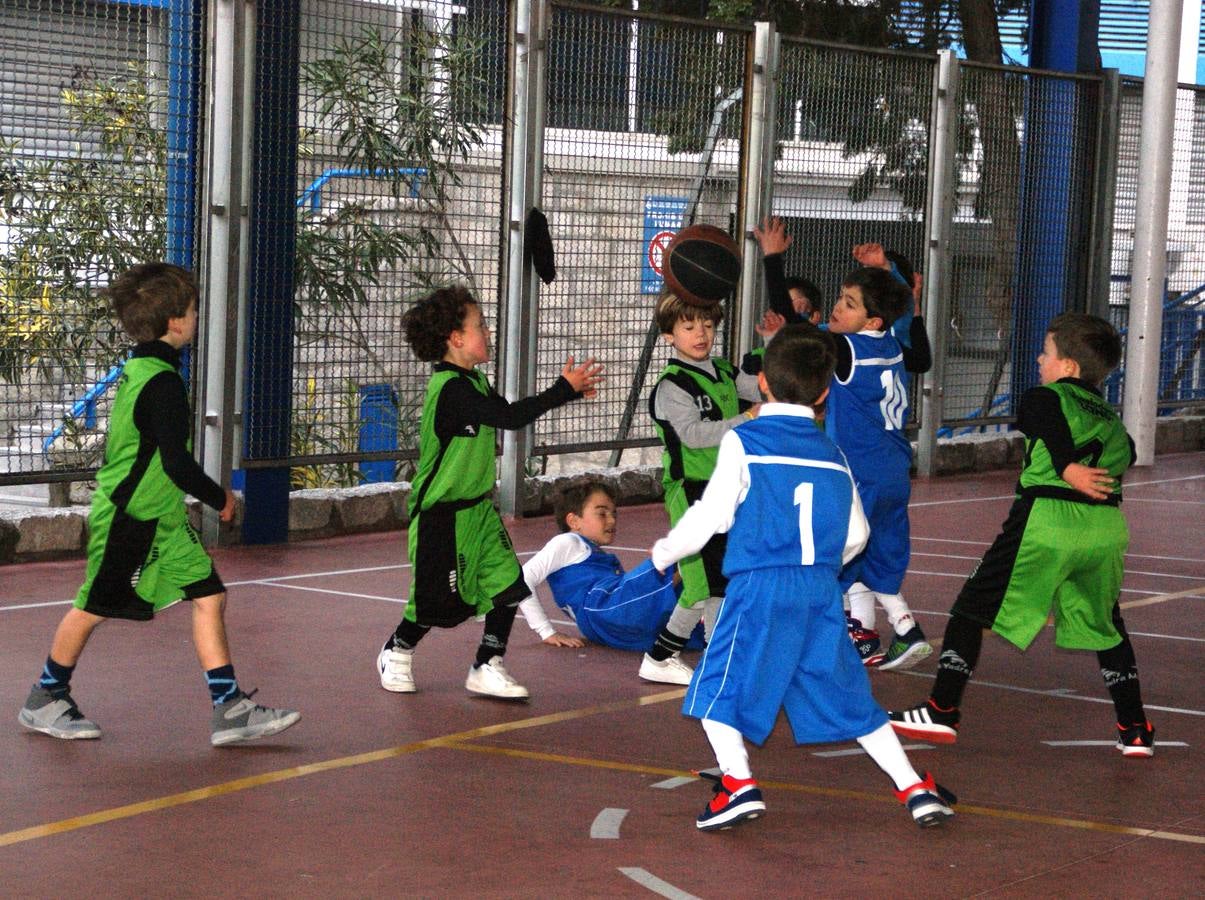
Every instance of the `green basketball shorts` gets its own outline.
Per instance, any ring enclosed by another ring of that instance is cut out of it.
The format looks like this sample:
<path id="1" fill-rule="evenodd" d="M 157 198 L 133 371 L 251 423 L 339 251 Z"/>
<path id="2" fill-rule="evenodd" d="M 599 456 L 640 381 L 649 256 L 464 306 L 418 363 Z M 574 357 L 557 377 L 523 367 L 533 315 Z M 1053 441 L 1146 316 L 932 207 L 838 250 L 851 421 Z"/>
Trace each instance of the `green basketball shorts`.
<path id="1" fill-rule="evenodd" d="M 1015 502 L 1000 533 L 962 589 L 952 610 L 991 629 L 1022 650 L 1028 647 L 1047 622 L 1053 611 L 1056 645 L 1069 649 L 1102 650 L 1116 646 L 1122 639 L 1113 622 L 1112 611 L 1118 599 L 1123 572 L 1123 559 L 1129 537 L 1124 517 L 1118 507 L 1086 504 L 1059 499 L 1022 497 Z"/>
<path id="2" fill-rule="evenodd" d="M 727 534 L 717 534 L 711 538 L 697 554 L 686 557 L 679 561 L 678 568 L 682 581 L 682 591 L 678 599 L 679 605 L 690 608 L 712 596 L 722 597 L 727 589 L 727 580 L 721 572 L 726 548 Z M 664 500 L 671 526 L 676 525 L 691 504 L 701 496 L 707 482 L 685 482 L 675 481 L 666 485 Z"/>
<path id="3" fill-rule="evenodd" d="M 152 520 L 134 519 L 105 500 L 97 499 L 93 503 L 89 518 L 88 561 L 85 579 L 74 601 L 75 607 L 100 616 L 141 621 L 151 620 L 155 613 L 177 602 L 223 593 L 225 589 L 208 555 L 195 532 L 189 525 L 183 504 L 165 516 Z"/>
<path id="4" fill-rule="evenodd" d="M 436 504 L 413 517 L 408 534 L 408 556 L 413 568 L 409 597 L 404 617 L 422 626 L 452 627 L 472 616 L 485 614 L 495 607 L 516 605 L 529 595 L 521 568 L 502 520 L 488 496 L 466 505 L 462 502 Z"/>

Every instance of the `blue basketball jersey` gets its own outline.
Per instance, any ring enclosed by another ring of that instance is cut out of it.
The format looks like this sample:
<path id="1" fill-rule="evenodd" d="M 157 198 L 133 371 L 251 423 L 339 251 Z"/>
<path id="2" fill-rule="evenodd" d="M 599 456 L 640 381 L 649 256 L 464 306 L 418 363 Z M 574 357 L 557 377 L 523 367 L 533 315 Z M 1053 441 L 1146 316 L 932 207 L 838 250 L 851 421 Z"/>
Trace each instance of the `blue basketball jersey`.
<path id="1" fill-rule="evenodd" d="M 736 513 L 729 535 L 723 573 L 730 578 L 740 572 L 773 567 L 809 565 L 837 572 L 841 568 L 853 496 L 853 482 L 841 452 L 810 418 L 770 414 L 742 424 L 734 430 L 745 451 L 750 486 Z"/>
<path id="2" fill-rule="evenodd" d="M 673 584 L 673 572 L 658 573 L 648 559 L 627 573 L 617 557 L 578 535 L 579 539 L 590 549 L 589 556 L 577 563 L 565 566 L 549 574 L 547 581 L 557 605 L 570 614 L 584 637 L 591 642 L 628 650 L 647 651 L 677 604 L 677 592 Z M 701 625 L 688 642 L 687 649 L 701 649 L 703 643 Z"/>
<path id="3" fill-rule="evenodd" d="M 890 333 L 863 333 L 833 336 L 838 340 L 845 339 L 849 342 L 852 358 L 851 372 L 845 382 L 833 377 L 826 404 L 825 430 L 845 454 L 858 481 L 876 481 L 899 476 L 902 471 L 906 479 L 911 462 L 911 448 L 904 432 L 909 407 L 906 377 L 900 345 Z"/>

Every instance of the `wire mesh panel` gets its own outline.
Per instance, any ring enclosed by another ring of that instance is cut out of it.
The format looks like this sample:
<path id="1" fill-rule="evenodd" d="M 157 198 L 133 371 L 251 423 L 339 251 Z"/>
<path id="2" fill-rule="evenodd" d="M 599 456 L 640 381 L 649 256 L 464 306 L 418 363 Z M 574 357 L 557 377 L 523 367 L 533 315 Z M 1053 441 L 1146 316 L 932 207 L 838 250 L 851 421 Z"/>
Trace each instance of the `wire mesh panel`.
<path id="1" fill-rule="evenodd" d="M 130 342 L 110 316 L 100 293 L 114 275 L 136 263 L 165 259 L 192 269 L 200 123 L 198 104 L 202 80 L 200 5 L 187 0 L 146 0 L 140 3 L 103 3 L 80 0 L 3 0 L 0 4 L 0 434 L 0 482 L 63 479 L 99 465 L 111 388 Z"/>
<path id="2" fill-rule="evenodd" d="M 1170 195 L 1158 397 L 1161 414 L 1173 408 L 1205 406 L 1205 213 L 1205 92 L 1199 87 L 1182 87 L 1177 91 Z M 1143 82 L 1138 79 L 1124 79 L 1122 86 L 1118 172 L 1115 207 L 1110 306 L 1111 321 L 1125 334 L 1128 325 L 1139 172 Z M 1120 368 L 1106 383 L 1109 399 L 1119 404 L 1124 396 L 1125 359 Z"/>
<path id="3" fill-rule="evenodd" d="M 822 294 L 825 319 L 839 293 L 843 277 L 859 263 L 851 256 L 854 245 L 873 242 L 904 256 L 918 272 L 924 267 L 924 213 L 928 181 L 929 125 L 935 58 L 874 52 L 784 40 L 777 96 L 776 126 L 778 153 L 774 168 L 773 211 L 785 220 L 794 242 L 785 255 L 786 274 L 811 281 Z M 913 420 L 919 407 L 914 398 L 911 408 Z"/>
<path id="4" fill-rule="evenodd" d="M 748 31 L 667 19 L 554 5 L 549 37 L 549 84 L 543 201 L 557 253 L 558 279 L 541 289 L 538 320 L 538 383 L 545 386 L 558 374 L 566 356 L 595 356 L 607 365 L 607 388 L 592 402 L 567 405 L 536 422 L 536 446 L 539 453 L 598 447 L 623 447 L 656 442 L 647 409 L 648 393 L 667 357 L 666 345 L 650 328 L 661 286 L 661 253 L 669 238 L 686 223 L 708 223 L 732 233 L 737 201 Z M 715 353 L 723 354 L 726 332 L 722 327 Z"/>
<path id="5" fill-rule="evenodd" d="M 496 326 L 499 300 L 502 114 L 506 56 L 506 5 L 488 2 L 377 2 L 373 0 L 310 0 L 302 4 L 299 49 L 295 260 L 291 457 L 294 486 L 324 486 L 394 478 L 394 459 L 412 459 L 416 453 L 419 413 L 430 366 L 415 359 L 402 334 L 401 317 L 407 307 L 438 284 L 466 283 L 481 301 L 487 321 Z"/>
<path id="6" fill-rule="evenodd" d="M 960 111 L 958 209 L 951 229 L 952 271 L 945 386 L 945 421 L 949 426 L 1010 421 L 1021 392 L 1037 383 L 1036 359 L 1048 321 L 1062 311 L 1086 309 L 1092 196 L 1096 165 L 1100 86 L 1096 79 L 963 64 L 958 101 Z"/>

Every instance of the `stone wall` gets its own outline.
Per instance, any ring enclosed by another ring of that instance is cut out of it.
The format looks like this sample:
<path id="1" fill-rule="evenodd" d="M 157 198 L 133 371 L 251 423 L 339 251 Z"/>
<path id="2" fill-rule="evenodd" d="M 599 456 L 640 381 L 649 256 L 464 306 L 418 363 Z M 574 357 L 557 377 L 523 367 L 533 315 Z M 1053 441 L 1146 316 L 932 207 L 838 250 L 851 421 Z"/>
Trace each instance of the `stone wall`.
<path id="1" fill-rule="evenodd" d="M 304 490 L 291 493 L 289 516 L 290 541 L 346 534 L 398 530 L 409 525 L 406 507 L 410 486 L 401 482 L 328 490 Z M 82 556 L 86 546 L 88 506 L 75 506 L 55 509 L 26 507 L 0 511 L 0 564 Z M 1019 432 L 959 437 L 938 442 L 937 475 L 944 475 L 1019 468 L 1025 442 Z M 592 469 L 589 473 L 605 479 L 615 490 L 621 506 L 659 502 L 662 496 L 661 467 L 653 465 L 638 465 L 629 467 Z M 1205 451 L 1205 416 L 1173 416 L 1158 420 L 1156 448 L 1158 454 Z M 577 472 L 528 478 L 524 494 L 524 515 L 551 515 L 553 497 L 560 485 L 585 473 Z M 195 525 L 199 525 L 200 505 L 192 500 L 191 514 Z M 242 522 L 241 497 L 235 523 Z"/>

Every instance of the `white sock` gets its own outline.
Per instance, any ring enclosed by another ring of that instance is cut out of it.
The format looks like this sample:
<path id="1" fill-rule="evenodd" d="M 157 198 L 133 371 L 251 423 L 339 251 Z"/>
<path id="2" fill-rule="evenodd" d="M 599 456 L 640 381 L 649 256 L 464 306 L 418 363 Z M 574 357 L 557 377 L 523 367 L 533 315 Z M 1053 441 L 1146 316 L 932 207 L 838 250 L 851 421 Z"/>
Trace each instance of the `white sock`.
<path id="1" fill-rule="evenodd" d="M 723 773 L 737 779 L 745 779 L 752 778 L 747 751 L 741 732 L 731 726 L 721 722 L 704 718 L 701 723 L 715 755 L 719 767 Z"/>
<path id="2" fill-rule="evenodd" d="M 719 613 L 723 598 L 714 596 L 706 599 L 703 604 L 702 620 L 704 625 L 704 636 L 706 641 L 710 642 Z"/>
<path id="3" fill-rule="evenodd" d="M 897 635 L 902 636 L 916 624 L 908 606 L 900 594 L 888 594 L 878 593 L 876 596 L 886 612 L 888 620 Z"/>
<path id="4" fill-rule="evenodd" d="M 911 765 L 901 744 L 890 724 L 886 723 L 874 731 L 857 739 L 858 743 L 871 758 L 892 780 L 897 790 L 903 790 L 919 783 L 922 779 Z"/>
<path id="5" fill-rule="evenodd" d="M 866 586 L 860 582 L 856 582 L 850 586 L 847 595 L 849 610 L 851 617 L 860 621 L 863 628 L 874 631 L 875 625 L 875 593 Z"/>

